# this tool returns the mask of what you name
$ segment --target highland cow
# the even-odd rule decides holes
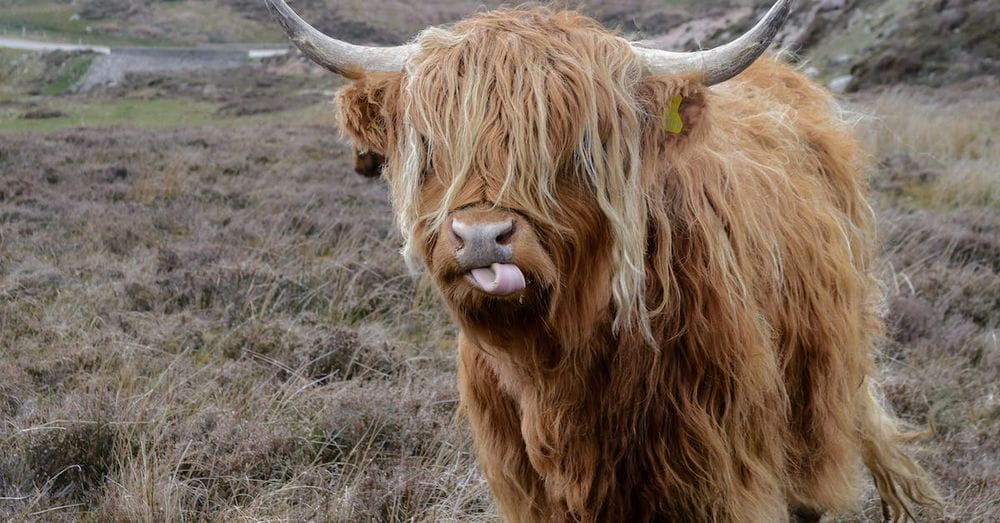
[[[865,195],[865,156],[824,90],[775,58],[759,58],[788,14],[788,1],[780,0],[757,26],[730,44],[694,53],[667,52],[630,43],[577,12],[522,8],[481,13],[448,29],[428,28],[412,44],[384,49],[357,46],[325,36],[298,17],[282,0],[266,0],[294,43],[314,61],[355,81],[339,92],[339,124],[358,150],[371,155],[358,170],[371,173],[376,158],[389,185],[407,260],[427,268],[460,330],[458,348],[461,409],[470,422],[482,468],[504,517],[514,521],[748,521],[817,520],[826,511],[844,511],[857,502],[860,465],[871,470],[888,519],[911,519],[917,507],[939,503],[922,470],[897,447],[904,436],[872,396],[873,350],[881,331],[878,288],[873,277],[873,216]]]

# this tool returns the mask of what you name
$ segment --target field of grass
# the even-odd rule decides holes
[[[143,112],[190,107],[189,125],[173,129],[141,129],[145,125],[0,135],[0,418],[0,519],[89,520],[243,519],[324,520],[494,520],[494,507],[471,454],[465,427],[455,419],[454,331],[427,281],[411,279],[402,263],[384,186],[351,173],[349,151],[340,143],[330,120],[281,124],[275,116],[244,125],[208,126],[197,102],[153,100]],[[1000,431],[1000,215],[996,169],[1000,100],[904,89],[857,99],[851,109],[870,115],[857,124],[882,163],[873,183],[884,243],[880,275],[887,286],[889,337],[880,357],[887,399],[900,417],[916,426],[933,425],[934,435],[911,449],[939,480],[954,521],[985,521],[1000,515],[1000,446],[994,436]],[[843,521],[877,520],[878,506],[869,492],[860,512],[843,516]],[[909,109],[936,103],[932,121]]]
[[[279,119],[311,122],[332,121],[332,114],[323,114],[325,110],[323,104],[259,115],[236,117],[220,114],[221,104],[181,98],[167,98],[152,100],[133,99],[92,101],[82,100],[46,103],[46,109],[59,112],[60,116],[44,118],[25,118],[23,109],[17,107],[6,110],[0,106],[0,132],[44,132],[82,126],[99,129],[119,125],[140,128],[173,128],[202,125],[210,125],[222,127],[247,126],[264,121]]]
[[[886,318],[890,335],[878,359],[884,371],[883,386],[890,404],[901,417],[918,426],[931,426],[934,435],[916,447],[915,454],[932,473],[950,499],[949,514],[953,521],[992,521],[1000,517],[1000,405],[1000,150],[994,141],[1000,133],[1000,99],[993,90],[962,87],[939,89],[897,87],[875,95],[862,95],[856,107],[869,115],[858,126],[880,164],[872,183],[883,244],[879,275],[888,293]],[[868,513],[871,520],[878,519],[875,511]]]
[[[6,355],[0,367],[0,403],[6,423],[0,430],[0,517],[20,519],[53,509],[46,517],[144,518],[325,517],[346,521],[373,514],[392,519],[408,514],[463,517],[490,511],[488,497],[467,453],[468,445],[452,421],[455,400],[453,366],[447,349],[453,334],[428,287],[409,278],[397,254],[383,188],[346,172],[348,157],[329,126],[272,126],[231,131],[205,128],[163,132],[117,128],[105,131],[76,130],[47,135],[7,135],[0,143],[2,245],[0,303],[0,342]]]

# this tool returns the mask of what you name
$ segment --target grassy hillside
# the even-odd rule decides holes
[[[244,42],[277,42],[285,40],[261,0],[40,0],[0,0],[0,33],[13,34],[75,42],[122,44],[182,44]],[[418,3],[384,0],[375,3],[357,0],[298,0],[289,3],[320,29],[354,40],[379,43],[400,43],[427,26],[451,22],[482,9],[515,4],[498,0],[430,0]],[[566,2],[565,5],[576,6],[604,22],[628,31],[659,32],[687,17],[689,12],[719,7],[750,4],[751,0],[630,0],[626,2]]]
[[[788,28],[782,36],[782,46],[799,54],[804,61],[817,68],[824,81],[849,73],[855,77],[848,88],[853,89],[903,82],[919,82],[938,86],[978,75],[1000,74],[1000,47],[993,33],[1000,22],[1000,12],[991,0],[798,0]],[[278,43],[286,41],[261,0],[0,0],[0,33],[64,41],[128,45],[170,45],[245,42]],[[500,0],[430,0],[418,3],[389,0],[300,0],[292,2],[294,8],[319,29],[352,41],[391,44],[404,42],[426,26],[445,24],[480,10],[511,4]],[[625,2],[562,2],[558,4],[578,8],[610,27],[616,27],[627,35],[647,37],[663,34],[691,19],[717,20],[734,8],[752,6],[735,25],[703,32],[694,30],[679,48],[685,49],[720,44],[756,21],[769,0],[629,0]]]

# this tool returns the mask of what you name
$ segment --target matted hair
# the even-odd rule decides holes
[[[429,224],[427,231],[438,230],[470,176],[490,174],[487,178],[500,181],[495,204],[504,201],[534,219],[557,227],[552,211],[559,204],[555,184],[558,171],[566,170],[584,177],[610,228],[611,256],[615,272],[612,291],[617,311],[615,327],[639,326],[650,339],[649,316],[644,299],[648,202],[641,185],[641,122],[646,116],[634,97],[645,68],[623,38],[608,38],[604,28],[578,13],[537,9],[529,11],[494,11],[457,24],[453,29],[430,28],[417,37],[422,51],[410,60],[403,95],[402,130],[390,185],[398,222],[406,242],[404,253],[411,261],[421,221]],[[447,181],[447,192],[430,214],[421,215],[420,182],[432,164],[434,173]],[[534,17],[546,16],[556,33],[532,32]],[[482,45],[484,31],[494,32],[489,45]],[[588,32],[601,38],[586,38]]]
[[[488,317],[470,322],[462,303],[451,303],[464,333],[459,342],[459,379],[463,409],[471,421],[485,473],[505,514],[515,520],[571,517],[586,520],[619,520],[669,514],[680,520],[782,520],[788,507],[843,510],[856,501],[856,466],[863,462],[872,472],[889,517],[912,517],[910,505],[937,506],[938,497],[920,467],[897,448],[904,436],[868,390],[881,323],[876,313],[880,295],[871,271],[875,252],[873,214],[865,199],[867,159],[823,89],[785,65],[761,59],[732,80],[709,89],[695,76],[648,76],[629,44],[578,13],[534,9],[490,12],[419,36],[420,49],[402,74],[365,77],[341,91],[341,124],[357,142],[387,153],[386,173],[407,256],[440,270],[427,246],[457,208],[484,200],[529,218],[558,269],[558,282],[537,332]],[[682,98],[683,133],[668,132],[660,122],[667,102]]]

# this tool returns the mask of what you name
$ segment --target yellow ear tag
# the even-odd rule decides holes
[[[679,111],[680,106],[683,100],[682,96],[678,94],[672,96],[669,103],[664,112],[664,129],[668,132],[674,134],[680,134],[682,131],[684,126]]]

